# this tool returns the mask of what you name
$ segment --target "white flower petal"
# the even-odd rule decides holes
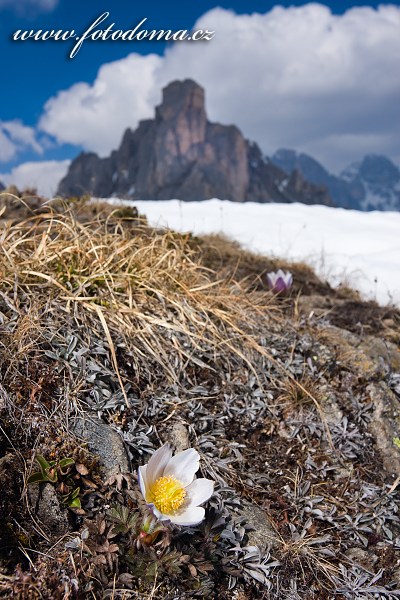
[[[205,513],[204,508],[200,507],[188,507],[187,509],[179,514],[169,515],[171,522],[177,525],[189,526],[198,524],[204,519]]]
[[[164,515],[156,508],[154,504],[150,504],[149,507],[150,507],[153,514],[158,520],[166,520],[170,518],[168,515]]]
[[[147,465],[146,480],[146,488],[149,489],[154,483],[158,479],[163,476],[164,470],[166,466],[170,460],[172,455],[172,451],[169,444],[165,444],[155,452],[151,457]]]
[[[165,476],[169,475],[174,477],[183,484],[184,487],[188,486],[193,480],[195,474],[199,468],[199,464],[200,458],[198,452],[192,448],[178,453],[170,459],[164,471]]]
[[[138,471],[138,480],[140,489],[143,496],[146,501],[147,489],[147,479],[146,477],[147,465],[143,465],[145,466],[139,466]]]
[[[193,481],[186,489],[187,494],[189,502],[188,506],[192,506],[195,507],[207,501],[211,496],[214,490],[214,481],[204,478],[200,478]]]

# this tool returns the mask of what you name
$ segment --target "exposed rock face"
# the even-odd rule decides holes
[[[112,152],[110,157],[102,159],[93,153],[83,153],[72,162],[66,176],[59,185],[58,194],[65,196],[81,195],[87,192],[100,198],[113,196],[132,199],[169,199],[176,198],[188,201],[201,200],[216,197],[235,201],[284,202],[300,201],[309,204],[332,204],[326,189],[307,183],[299,172],[289,177],[279,168],[263,157],[258,146],[247,142],[237,127],[210,123],[206,118],[204,90],[192,80],[171,82],[163,91],[163,102],[156,109],[155,119],[142,121],[135,131],[127,129],[118,150]]]
[[[0,181],[0,192],[4,191],[5,189],[5,188],[4,184]]]

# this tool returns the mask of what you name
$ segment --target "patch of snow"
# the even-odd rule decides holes
[[[353,163],[347,167],[341,172],[340,177],[346,181],[350,182],[354,180],[359,174],[359,171],[361,166],[361,162],[357,162]]]
[[[278,187],[279,191],[284,192],[288,184],[289,180],[289,178],[284,178],[278,185]]]
[[[391,188],[383,188],[383,187],[364,184],[365,191],[365,196],[361,202],[360,200],[360,207],[364,210],[396,211],[400,210],[400,193]]]
[[[121,203],[136,206],[141,214],[145,214],[152,225],[169,227],[184,232],[190,231],[196,234],[222,233],[235,240],[251,251],[295,261],[303,261],[313,267],[319,275],[334,285],[345,283],[359,290],[366,299],[374,299],[383,304],[392,303],[400,306],[400,212],[364,212],[316,205],[310,206],[298,203],[280,204],[239,203],[213,199],[200,202],[182,202],[178,200],[160,201],[125,201],[112,199],[111,203]]]

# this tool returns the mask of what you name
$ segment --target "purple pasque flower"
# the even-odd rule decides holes
[[[290,271],[285,272],[280,269],[276,272],[271,272],[267,274],[267,279],[268,285],[270,289],[273,293],[278,294],[287,293],[291,287],[293,282],[293,275]]]

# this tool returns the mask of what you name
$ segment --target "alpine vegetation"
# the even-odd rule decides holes
[[[112,207],[75,198],[47,203],[39,198],[0,195],[0,212],[0,516],[0,598],[102,598],[167,600],[193,598],[293,600],[399,599],[400,494],[400,453],[395,441],[399,435],[399,310],[361,301],[357,293],[345,287],[334,290],[307,267],[252,254],[219,236],[200,237],[152,227],[132,207]],[[292,274],[291,294],[277,298],[268,290],[267,273]]]
[[[276,294],[287,293],[290,289],[292,285],[293,281],[293,276],[289,271],[285,272],[280,269],[276,272],[267,273],[267,279],[268,285],[272,292]]]

